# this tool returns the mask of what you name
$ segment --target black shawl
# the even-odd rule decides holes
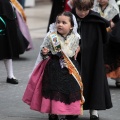
[[[107,27],[109,26],[109,22],[104,19],[97,13],[93,11],[90,11],[88,15],[84,18],[82,19],[77,16],[74,9],[72,11],[75,15],[77,19],[78,25],[78,32],[80,33],[81,37],[81,42],[80,47],[81,45],[81,51],[79,55],[78,56],[78,61],[81,67],[81,74],[83,82],[84,88],[85,104],[83,105],[85,110],[88,109],[98,110],[102,110],[107,109],[112,107],[111,98],[108,84],[105,70],[103,52],[103,45],[107,42],[108,38],[106,28]]]

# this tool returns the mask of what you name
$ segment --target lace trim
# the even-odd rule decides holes
[[[52,92],[47,91],[43,91],[42,94],[46,99],[54,100],[62,102],[66,104],[71,104],[73,102],[80,100],[81,96],[80,95],[80,91],[79,91],[72,93],[68,94],[70,95],[66,95],[66,94],[54,91],[53,92],[51,91]]]

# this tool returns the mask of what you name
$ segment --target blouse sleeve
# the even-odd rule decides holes
[[[44,47],[48,47],[49,49],[49,38],[46,36],[44,39],[44,40],[41,46],[40,47],[40,53],[39,51],[38,56],[35,62],[35,64],[32,71],[29,75],[29,78],[31,76],[36,67],[43,59],[43,57],[41,55],[41,49]]]
[[[40,47],[40,52],[43,47],[48,47],[46,48],[50,49],[50,41],[48,36],[47,35],[44,39],[44,40],[41,46]]]

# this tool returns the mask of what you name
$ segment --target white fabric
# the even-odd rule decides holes
[[[109,1],[109,5],[110,3],[117,11],[119,14],[119,8],[116,1],[114,0],[107,0]],[[98,4],[99,4],[98,0],[94,0],[94,7]]]
[[[117,3],[117,5],[120,5],[120,0],[118,0]]]
[[[73,15],[74,24],[73,31],[75,34],[75,35],[79,37],[80,40],[81,38],[80,36],[77,32],[78,26],[75,16]]]
[[[65,54],[69,57],[73,57],[75,54],[75,52],[79,44],[79,38],[73,33],[71,33],[71,34],[67,36],[66,40],[64,40],[64,39],[61,35],[57,34],[57,35],[59,39],[59,43],[60,41],[62,52],[63,50]],[[40,51],[43,47],[47,47],[52,53],[52,54],[56,54],[57,53],[54,49],[50,39],[49,36],[49,34],[44,40],[40,48]]]
[[[96,110],[90,110],[90,115],[94,115],[98,117],[98,111]]]
[[[4,59],[4,63],[6,68],[7,73],[7,77],[10,78],[15,78],[13,74],[13,68],[12,59]]]
[[[67,5],[68,3],[68,5],[72,10],[73,7],[70,2],[70,0],[68,0]]]
[[[115,15],[119,14],[119,8],[115,0],[109,0],[109,4],[104,11],[104,14],[102,11],[100,5],[99,7],[99,3],[98,0],[94,0],[94,3],[93,10],[101,14],[101,16],[110,21],[111,20],[115,17]]]
[[[118,13],[120,12],[119,9],[119,8],[116,1],[114,0],[109,0],[109,3],[114,6],[114,9],[115,7]]]

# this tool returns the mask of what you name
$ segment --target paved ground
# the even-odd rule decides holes
[[[39,47],[46,33],[47,26],[50,12],[51,8],[51,3],[41,3],[38,5],[37,3],[36,7],[32,8],[26,8],[25,11],[27,16],[28,22],[29,27],[31,35],[33,39],[34,46],[34,50],[32,51],[27,52],[22,55],[21,55],[19,60],[14,60],[13,67],[14,65],[14,73],[16,77],[20,79],[19,82],[21,82],[17,85],[6,84],[6,73],[3,61],[0,61],[0,120],[47,120],[47,116],[46,114],[42,114],[38,112],[30,110],[29,107],[29,106],[22,102],[22,97],[25,89],[28,82],[28,76],[32,69],[34,65],[37,55],[38,55]],[[109,84],[112,98],[113,104],[113,108],[109,110],[99,112],[100,118],[100,120],[120,120],[120,112],[119,114],[120,108],[120,89],[116,88],[113,80],[109,80]],[[83,116],[80,116],[78,120],[89,120],[89,112],[87,111],[85,111]]]

